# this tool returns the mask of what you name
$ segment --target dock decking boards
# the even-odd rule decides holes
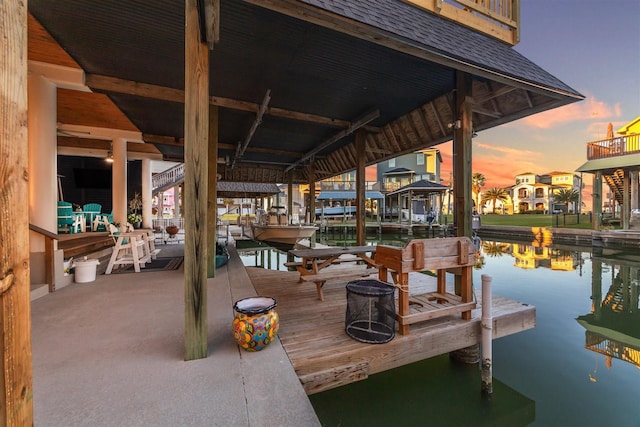
[[[366,344],[350,338],[344,330],[346,303],[346,281],[330,280],[323,287],[324,301],[318,301],[315,287],[308,283],[298,283],[299,273],[247,267],[248,274],[258,294],[275,298],[281,323],[278,335],[307,394],[315,393],[364,379],[370,375],[479,343],[481,338],[480,318],[481,314],[480,303],[481,299],[480,290],[476,289],[478,308],[473,310],[471,320],[462,320],[459,315],[448,316],[411,325],[411,334],[406,336],[397,335],[387,344]],[[535,327],[535,307],[494,295],[492,300],[494,324],[493,335],[495,339]],[[415,290],[419,293],[431,287],[430,276],[421,275]]]

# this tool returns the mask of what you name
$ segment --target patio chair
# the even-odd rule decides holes
[[[108,227],[110,234],[114,239],[115,245],[106,270],[105,274],[111,274],[114,267],[118,267],[122,265],[133,265],[135,272],[140,272],[140,269],[144,267],[147,262],[151,262],[152,255],[154,256],[157,252],[151,253],[149,242],[146,234],[127,232],[122,233],[115,225],[109,223]]]
[[[102,208],[101,204],[93,203],[83,204],[83,212],[85,216],[86,220],[86,225],[91,229],[95,217],[101,214],[101,210]]]
[[[95,216],[93,222],[93,226],[92,231],[109,231],[107,226],[113,222],[113,210],[110,214],[102,213]]]
[[[84,228],[82,222],[84,219],[83,215],[75,213],[73,210],[73,206],[70,202],[58,201],[57,212],[58,232],[65,231],[71,234],[82,232]]]

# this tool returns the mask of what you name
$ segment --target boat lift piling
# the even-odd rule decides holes
[[[492,314],[492,292],[491,288],[492,280],[491,276],[484,274],[481,276],[482,284],[482,305],[481,326],[482,330],[481,341],[482,345],[481,376],[482,385],[481,386],[481,391],[483,395],[490,396],[492,393],[492,344],[493,334],[492,327],[493,323]]]

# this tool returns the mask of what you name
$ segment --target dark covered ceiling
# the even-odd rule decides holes
[[[318,180],[351,170],[356,166],[354,122],[367,131],[365,160],[370,164],[450,140],[457,71],[472,74],[473,126],[478,131],[582,99],[581,95],[534,64],[503,43],[396,0],[351,1],[291,0],[255,1],[220,0],[220,38],[210,54],[211,104],[219,106],[219,157],[227,162],[217,168],[225,181],[287,182],[287,172],[292,171],[294,183],[307,181],[307,165],[313,161]],[[40,25],[86,74],[86,83],[96,97],[106,95],[120,113],[168,160],[183,160],[184,112],[184,0],[98,0],[29,0],[29,11],[37,22],[29,22],[30,43],[48,43],[44,38],[31,35]],[[115,127],[108,114],[92,117],[85,104],[76,103],[84,111],[65,111],[64,124]],[[55,58],[43,58],[45,49],[30,48],[30,59],[57,63]],[[258,120],[260,105],[266,103],[265,115]],[[241,156],[236,156],[238,144],[247,145]]]

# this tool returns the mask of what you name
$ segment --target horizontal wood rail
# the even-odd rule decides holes
[[[57,234],[44,229],[32,224],[29,224],[29,230],[33,231],[41,235],[45,238],[45,282],[49,288],[49,292],[54,292],[56,284],[54,270],[55,272],[54,259],[54,240],[59,239]]]
[[[602,158],[615,157],[630,154],[640,153],[640,134],[632,134],[624,136],[601,140],[590,142],[587,145],[587,159],[590,160]]]

